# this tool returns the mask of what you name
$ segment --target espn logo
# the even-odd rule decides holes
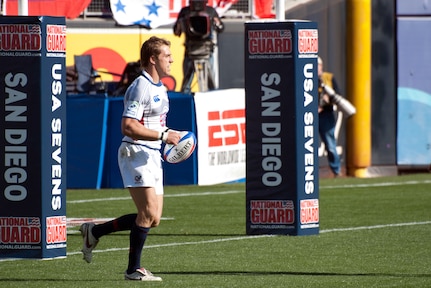
[[[209,124],[208,127],[209,147],[215,147],[231,145],[244,144],[246,143],[245,134],[245,109],[233,109],[235,110],[217,111],[212,111],[208,112],[208,120]]]

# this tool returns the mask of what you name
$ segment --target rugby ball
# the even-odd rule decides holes
[[[192,154],[195,149],[197,140],[193,132],[187,131],[180,131],[179,133],[181,137],[177,145],[175,146],[171,144],[166,144],[164,148],[163,155],[164,160],[168,162],[173,164],[182,162],[189,158]]]

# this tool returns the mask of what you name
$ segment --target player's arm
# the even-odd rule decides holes
[[[149,129],[143,125],[136,119],[127,117],[122,118],[121,128],[123,135],[127,136],[133,139],[140,140],[147,140],[154,141],[161,140],[166,143],[171,144],[177,145],[180,138],[180,136],[176,131],[170,130],[161,132],[155,130]]]

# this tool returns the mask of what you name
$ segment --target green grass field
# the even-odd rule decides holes
[[[0,287],[143,287],[351,287],[431,287],[431,173],[404,176],[364,179],[349,178],[320,180],[320,234],[311,236],[273,236],[265,235],[252,237],[245,235],[245,184],[205,186],[166,186],[164,217],[160,226],[151,231],[144,248],[142,264],[156,275],[163,277],[163,282],[156,283],[125,281],[122,277],[127,264],[128,233],[122,232],[103,237],[95,251],[91,265],[84,262],[80,253],[82,239],[76,226],[68,230],[67,258],[46,261],[32,260],[0,261]],[[135,211],[126,189],[108,190],[67,190],[67,218],[80,217],[111,218]]]

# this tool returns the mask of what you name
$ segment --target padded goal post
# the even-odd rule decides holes
[[[0,113],[0,126],[2,131],[0,161],[4,164],[1,168],[2,180],[0,184],[0,258],[59,258],[66,257],[66,131],[66,83],[65,78],[66,30],[65,19],[61,17],[31,16],[0,16],[0,75],[4,105]]]
[[[318,139],[318,118],[317,109],[318,101],[317,72],[318,32],[316,23],[307,21],[287,21],[283,22],[246,22],[245,27],[245,81],[246,103],[246,228],[247,234],[279,234],[300,235],[317,234],[319,230],[319,210],[318,157],[317,153]]]

